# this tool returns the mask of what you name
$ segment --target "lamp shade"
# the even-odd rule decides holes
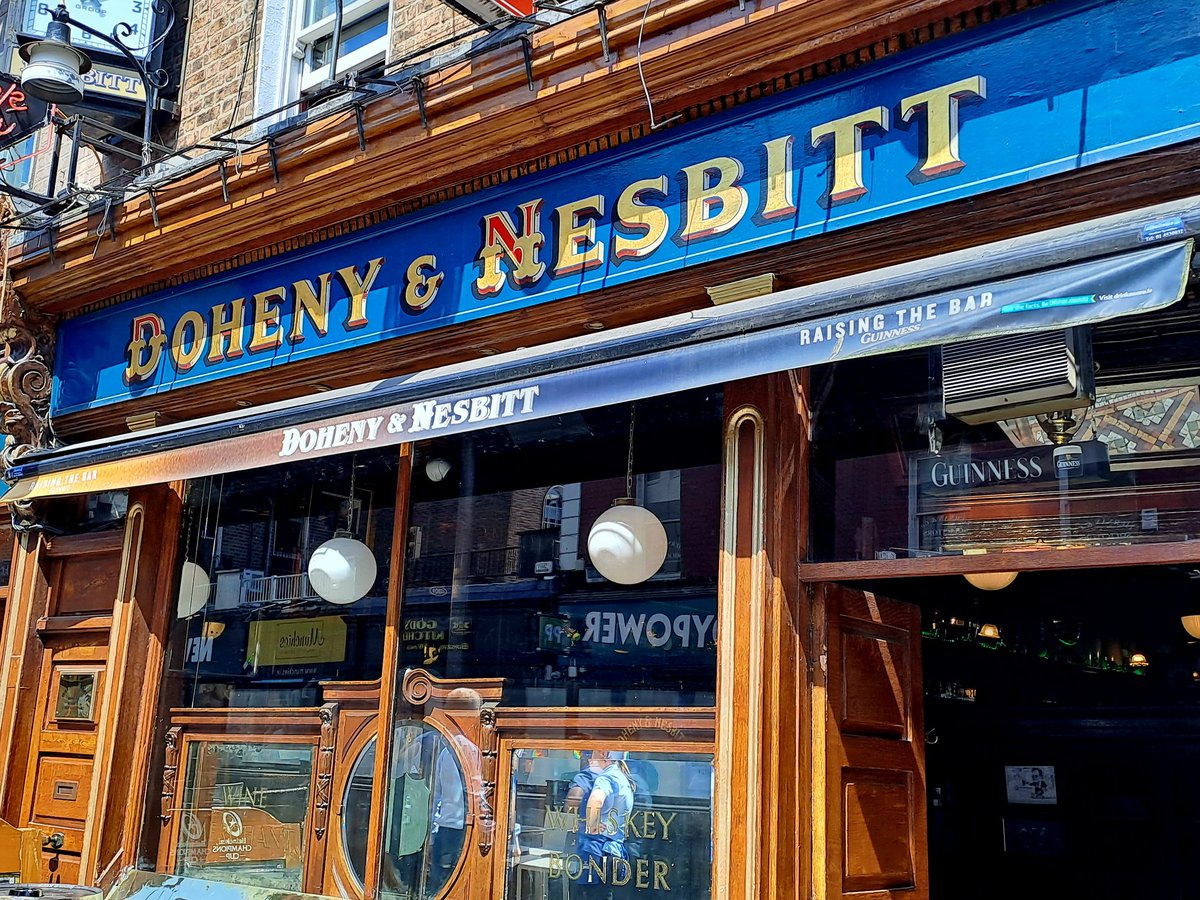
[[[195,563],[186,560],[182,565],[178,600],[177,605],[177,618],[185,619],[197,613],[204,608],[209,598],[211,590],[211,583],[208,573]]]
[[[432,482],[439,482],[443,481],[449,472],[451,467],[449,462],[442,458],[433,458],[428,460],[425,466],[425,473],[427,478]]]
[[[1187,615],[1181,617],[1181,623],[1188,634],[1194,638],[1200,640],[1200,614],[1195,615]]]
[[[980,590],[993,591],[1004,589],[1014,581],[1018,573],[1014,571],[1000,571],[998,572],[976,573],[965,574],[964,578],[972,585]]]
[[[599,516],[591,527],[587,541],[588,554],[592,564],[601,575],[610,581],[621,584],[637,584],[649,579],[660,569],[666,557],[667,539],[663,525],[653,513],[641,506],[619,502]]]
[[[337,604],[351,604],[365,596],[376,580],[377,566],[374,556],[368,547],[360,541],[346,537],[335,537],[320,545],[309,560],[308,573],[312,588],[317,595],[329,602]]]
[[[21,75],[21,86],[28,94],[50,103],[68,105],[80,103],[84,96],[84,84],[81,74],[91,70],[91,61],[88,56],[70,45],[69,28],[58,22],[51,22],[47,30],[47,39],[31,41],[22,45],[19,52],[25,62]]]

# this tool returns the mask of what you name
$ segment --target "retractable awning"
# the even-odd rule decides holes
[[[192,478],[420,440],[634,400],[774,372],[958,341],[1090,324],[1164,308],[1183,297],[1192,251],[1190,236],[1200,232],[1200,197],[1189,201],[984,246],[595,335],[289,401],[28,456],[8,473],[10,500],[88,493]]]

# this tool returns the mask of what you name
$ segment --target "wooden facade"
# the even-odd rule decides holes
[[[42,851],[41,880],[107,887],[131,867],[173,872],[187,826],[178,812],[191,747],[228,738],[309,748],[314,762],[301,891],[346,898],[379,897],[386,809],[374,803],[363,880],[351,866],[340,816],[355,765],[373,741],[376,792],[392,777],[391,735],[399,717],[423,721],[446,739],[477,747],[478,757],[460,760],[472,790],[461,855],[443,897],[503,898],[508,835],[517,790],[502,766],[519,749],[589,746],[713,754],[713,898],[929,897],[920,610],[869,590],[880,579],[1009,570],[1014,562],[993,556],[820,562],[811,559],[810,443],[821,404],[808,369],[724,384],[716,706],[547,709],[503,706],[502,679],[444,679],[400,664],[412,444],[400,446],[381,674],[375,681],[324,683],[321,705],[301,708],[199,709],[168,706],[163,687],[180,559],[184,484],[132,489],[122,527],[90,534],[24,533],[19,539],[4,606],[0,697],[0,819],[63,838]],[[290,135],[277,146],[278,179],[266,150],[246,153],[226,189],[211,171],[184,177],[149,201],[139,196],[121,206],[112,237],[96,241],[94,217],[64,224],[11,249],[10,287],[28,309],[66,318],[337,236],[650,134],[638,67],[661,108],[697,118],[989,22],[1037,4],[936,0],[848,4],[831,0],[784,0],[758,6],[694,0],[646,11],[641,2],[618,0],[607,7],[611,59],[603,63],[595,20],[580,16],[532,33],[532,90],[519,48],[503,48],[430,81],[427,129],[410,97],[401,94],[369,107],[361,150],[352,117]],[[234,409],[248,396],[257,405],[585,334],[596,321],[608,329],[708,307],[707,287],[770,271],[778,288],[795,287],[1170,200],[1196,192],[1195,145],[1186,142],[848,230],[486,320],[343,351],[309,362],[70,414],[54,424],[69,442],[119,435],[133,416],[174,423]],[[1022,553],[1022,571],[1200,562],[1197,542]],[[56,705],[66,677],[92,679],[87,715],[60,715]],[[657,723],[634,742],[627,733],[633,716]],[[69,498],[38,502],[69,519]]]

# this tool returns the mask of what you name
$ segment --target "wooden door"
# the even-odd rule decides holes
[[[179,496],[165,486],[130,491],[125,521],[106,531],[30,539],[11,603],[22,611],[25,634],[20,658],[10,664],[14,703],[3,710],[12,748],[0,810],[10,825],[39,828],[46,836],[61,835],[42,852],[42,881],[105,886],[136,858],[162,659],[162,635],[171,604],[174,549],[178,538]]]
[[[820,585],[815,599],[814,620],[826,657],[824,664],[824,704],[814,704],[814,735],[819,744],[814,750],[814,828],[823,833],[824,840],[814,842],[816,895],[832,898],[928,898],[926,797],[919,610],[914,606],[839,585]]]

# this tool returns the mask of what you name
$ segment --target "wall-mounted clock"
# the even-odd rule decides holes
[[[110,37],[117,23],[126,23],[134,29],[129,36],[121,36],[136,58],[144,61],[149,54],[154,35],[154,12],[151,0],[65,0],[70,16]],[[22,21],[22,31],[30,35],[43,36],[47,25],[51,20],[50,11],[52,7],[43,0],[26,0],[25,12]],[[119,55],[118,51],[106,42],[86,33],[78,28],[72,28],[71,43],[82,50]]]

